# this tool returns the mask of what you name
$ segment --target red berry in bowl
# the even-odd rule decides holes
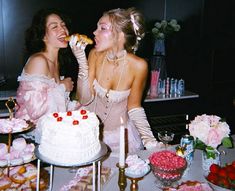
[[[226,178],[227,177],[227,173],[224,167],[220,169],[218,173],[220,177],[222,177]]]
[[[210,167],[210,172],[214,173],[218,173],[220,169],[220,166],[217,164],[212,164]]]
[[[217,184],[218,177],[217,174],[210,172],[207,177],[207,180],[215,184]]]

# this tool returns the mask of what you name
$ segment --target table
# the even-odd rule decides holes
[[[202,166],[202,151],[200,150],[195,150],[194,160],[190,168],[186,171],[184,175],[180,181],[195,180],[199,181],[204,182],[206,181],[203,175]],[[60,191],[60,189],[63,185],[68,184],[68,182],[76,175],[73,173],[69,173],[69,172],[68,168],[56,167],[54,169],[54,178],[53,191]],[[116,164],[118,161],[118,157],[110,157],[108,162],[104,161],[103,163],[104,167],[107,163],[114,168],[112,168],[113,173],[111,176],[109,181],[105,183],[101,190],[104,191],[119,191],[118,182],[118,167],[117,169]],[[156,187],[155,183],[154,183],[156,179],[152,173],[151,171],[150,173],[145,176],[143,180],[138,181],[139,191],[156,191],[160,190],[160,189]],[[235,160],[235,148],[231,149],[227,149],[220,146],[219,151],[224,150],[226,153],[226,155],[221,155],[221,160],[222,164],[228,162]],[[142,150],[144,151],[140,151],[136,154],[143,159],[147,159],[154,150],[148,151],[150,150]],[[130,191],[130,186],[131,182],[128,178],[127,180],[127,184],[126,191]],[[233,139],[235,145],[235,135],[232,135]],[[175,149],[175,146],[172,146],[168,149]]]

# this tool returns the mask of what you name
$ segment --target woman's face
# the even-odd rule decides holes
[[[103,51],[114,47],[117,42],[116,38],[113,31],[112,25],[110,21],[108,16],[103,16],[103,18],[102,16],[98,22],[97,27],[97,28],[93,33],[95,36],[95,47],[97,51]]]
[[[46,23],[46,30],[45,34],[44,39],[43,39],[46,45],[46,47],[51,46],[49,47],[60,48],[65,48],[69,45],[68,44],[65,40],[65,38],[68,34],[68,30],[64,22],[59,16],[55,14],[52,14],[48,16]]]

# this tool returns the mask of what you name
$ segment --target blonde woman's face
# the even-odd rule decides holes
[[[55,14],[52,14],[48,16],[46,24],[46,32],[44,37],[44,41],[47,47],[49,46],[57,48],[66,48],[68,44],[65,40],[65,38],[68,34],[68,30],[64,22],[59,16]]]
[[[113,30],[112,25],[110,21],[108,16],[105,16],[101,17],[97,24],[97,28],[93,33],[95,36],[95,47],[97,51],[103,51],[112,48],[117,44],[117,40]]]

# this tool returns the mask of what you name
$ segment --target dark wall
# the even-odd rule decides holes
[[[235,96],[235,82],[234,71],[232,68],[235,63],[234,50],[235,42],[234,38],[235,0],[166,0],[166,10],[164,0],[102,0],[98,2],[94,0],[79,1],[75,0],[0,0],[0,77],[4,76],[8,79],[6,85],[0,87],[1,90],[12,89],[16,89],[17,85],[17,77],[21,72],[24,62],[23,52],[24,44],[24,31],[30,24],[33,16],[36,11],[45,7],[52,7],[59,8],[64,11],[71,17],[72,21],[73,31],[86,34],[93,38],[92,32],[95,30],[97,21],[104,11],[114,8],[126,8],[134,5],[145,14],[147,31],[146,36],[137,54],[149,60],[152,56],[153,44],[151,29],[155,21],[164,19],[164,12],[167,20],[174,18],[178,20],[181,26],[181,30],[166,40],[166,54],[167,72],[169,77],[180,78],[185,79],[186,89],[196,92],[201,96],[194,108],[188,108],[198,113],[213,113],[227,118],[229,122],[235,126],[234,122],[235,118],[234,107],[232,103]],[[164,110],[175,109],[168,107]],[[174,112],[181,112],[177,110]]]

